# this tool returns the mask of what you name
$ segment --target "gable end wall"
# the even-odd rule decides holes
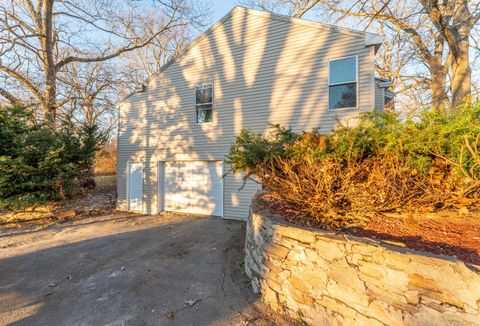
[[[343,123],[354,123],[354,116],[361,112],[374,110],[375,104],[374,75],[374,46],[365,47],[365,37],[292,22],[278,20],[266,15],[253,15],[244,10],[236,10],[229,19],[218,25],[184,54],[149,82],[146,90],[130,97],[120,105],[120,114],[117,169],[118,209],[126,209],[127,161],[145,161],[144,198],[144,212],[156,214],[158,205],[157,161],[190,160],[223,160],[235,138],[244,127],[262,133],[267,133],[269,124],[280,123],[298,131],[320,128],[321,132],[330,132],[339,120]],[[358,88],[359,108],[355,110],[328,110],[328,60],[333,59],[357,54],[359,71]],[[224,179],[224,214],[225,218],[246,219],[252,196],[259,187],[256,183],[250,182],[239,192],[242,183],[241,176],[228,175]],[[214,82],[214,114],[212,124],[195,125],[195,84],[201,82]]]

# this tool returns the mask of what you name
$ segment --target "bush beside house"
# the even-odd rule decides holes
[[[314,131],[297,134],[284,127],[273,126],[269,135],[264,136],[244,129],[232,147],[228,159],[233,172],[246,172],[246,178],[254,176],[259,179],[266,189],[278,198],[283,208],[310,225],[333,228],[351,224],[371,214],[390,211],[417,211],[428,212],[451,208],[476,209],[479,198],[480,176],[480,102],[457,109],[440,112],[425,112],[416,116],[402,117],[398,115],[373,113],[363,116],[356,127],[340,127],[327,136]]]

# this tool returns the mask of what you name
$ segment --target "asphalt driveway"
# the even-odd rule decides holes
[[[0,325],[250,325],[271,325],[284,323],[265,311],[250,291],[244,274],[242,253],[245,223],[214,218],[172,215],[162,216],[137,216],[116,214],[70,222],[39,230],[0,231]]]

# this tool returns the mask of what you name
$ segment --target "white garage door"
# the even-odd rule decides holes
[[[177,161],[175,162],[166,162],[164,179],[165,181],[164,189],[165,195],[164,199],[165,211],[171,211],[219,216],[223,216],[223,178],[222,180],[223,169],[221,161]]]

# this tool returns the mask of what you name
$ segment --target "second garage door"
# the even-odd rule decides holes
[[[170,211],[208,215],[223,216],[223,181],[222,177],[223,171],[222,161],[176,161],[174,162],[165,162],[164,187],[164,203],[166,211]]]

